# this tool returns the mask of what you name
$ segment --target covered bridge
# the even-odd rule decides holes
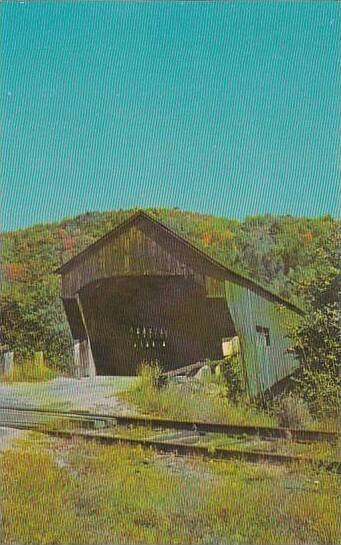
[[[141,360],[158,360],[165,371],[206,359],[221,359],[223,355],[222,346],[223,340],[239,336],[244,374],[251,397],[266,390],[292,373],[298,366],[298,362],[288,350],[289,344],[286,334],[286,322],[298,317],[302,311],[259,285],[224,266],[200,250],[145,212],[139,211],[56,270],[62,276],[62,298],[75,346],[75,361],[79,376],[96,375],[134,375]]]

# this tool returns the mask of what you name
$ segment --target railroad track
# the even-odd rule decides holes
[[[58,418],[67,418],[80,419],[96,422],[106,422],[110,424],[114,424],[128,426],[142,426],[157,429],[166,429],[196,431],[200,433],[215,433],[231,435],[245,435],[256,436],[262,438],[285,439],[289,439],[296,442],[314,442],[319,441],[336,442],[341,434],[334,432],[328,432],[320,430],[313,430],[273,427],[240,425],[230,424],[208,423],[200,421],[182,421],[168,419],[143,416],[126,416],[84,412],[85,411],[68,411],[52,410],[37,408],[27,408],[4,406],[0,406],[0,411],[14,411],[20,413],[29,413],[47,415]]]
[[[163,436],[148,438],[137,438],[99,433],[98,428],[113,426],[141,426],[159,430],[169,429],[190,432],[198,437],[211,433],[226,435],[248,435],[275,439],[282,438],[300,442],[324,441],[335,442],[338,437],[338,433],[304,430],[291,430],[284,428],[267,428],[263,427],[211,424],[200,422],[187,422],[141,417],[126,417],[89,413],[85,414],[79,411],[70,412],[6,407],[0,407],[0,411],[5,411],[27,415],[31,414],[53,418],[57,418],[59,424],[65,420],[77,426],[88,428],[86,432],[73,429],[48,428],[49,420],[42,422],[37,416],[32,423],[24,423],[17,420],[8,421],[0,417],[0,427],[13,428],[23,430],[30,430],[51,436],[66,439],[80,438],[87,441],[94,441],[107,445],[122,443],[132,446],[141,446],[163,452],[174,452],[180,455],[188,455],[221,460],[237,459],[255,463],[266,462],[281,464],[296,464],[301,463],[322,466],[326,469],[341,474],[341,461],[333,460],[324,460],[316,458],[254,450],[241,450],[191,444],[186,443],[186,437],[178,442],[175,438],[166,440]],[[189,434],[189,439],[193,439],[193,435]]]
[[[187,444],[144,439],[138,439],[116,436],[104,435],[64,430],[51,430],[35,426],[30,427],[18,424],[9,426],[14,428],[24,430],[31,429],[34,431],[58,438],[69,439],[79,438],[88,441],[94,441],[106,445],[124,444],[132,446],[141,446],[145,448],[150,448],[165,453],[171,452],[180,455],[188,455],[219,460],[241,460],[254,463],[267,462],[278,464],[295,464],[302,463],[322,467],[330,471],[337,473],[341,473],[341,462],[332,460],[329,461],[312,458],[282,454],[253,451],[244,451],[232,449],[214,448]]]

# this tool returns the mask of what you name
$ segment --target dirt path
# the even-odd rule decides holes
[[[28,408],[37,407],[57,408],[66,409],[80,409],[98,411],[102,410],[106,412],[123,414],[131,413],[131,409],[116,396],[115,394],[126,389],[136,379],[133,377],[96,377],[94,378],[75,379],[67,378],[59,378],[43,383],[21,383],[9,385],[5,384],[0,384],[0,407],[8,405]]]
[[[136,379],[132,377],[96,377],[80,379],[59,378],[43,383],[0,384],[0,416],[0,421],[8,422],[8,415],[1,408],[7,406],[29,408],[40,407],[52,409],[69,410],[74,409],[91,411],[100,413],[125,415],[135,413],[135,411],[125,403],[115,394],[126,389]],[[0,427],[0,450],[8,448],[13,440],[21,435],[21,432]],[[16,419],[28,420],[24,415],[16,414]]]

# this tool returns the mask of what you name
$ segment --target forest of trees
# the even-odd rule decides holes
[[[307,367],[325,364],[335,365],[336,336],[338,315],[337,306],[338,257],[338,242],[340,222],[329,216],[318,218],[302,218],[268,215],[249,217],[242,221],[183,211],[179,209],[148,209],[149,213],[215,258],[235,270],[256,280],[278,294],[307,309],[309,318],[314,323],[304,323],[303,329],[294,332],[293,342],[298,355],[307,362]],[[67,322],[59,295],[59,277],[53,272],[56,268],[128,217],[133,211],[120,210],[100,213],[90,212],[55,223],[38,225],[12,232],[4,233],[2,239],[2,288],[1,307],[2,333],[15,353],[17,360],[29,358],[33,351],[43,350],[50,364],[61,370],[67,371],[72,361],[72,343]],[[325,338],[327,326],[330,339],[317,349],[325,356],[317,356],[316,347],[319,327]],[[303,337],[309,348],[302,346]]]

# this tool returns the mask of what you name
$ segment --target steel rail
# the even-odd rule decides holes
[[[218,460],[238,460],[247,462],[258,463],[268,462],[274,464],[305,464],[319,467],[341,475],[341,461],[319,459],[260,451],[247,451],[234,449],[216,448],[195,445],[191,445],[184,443],[169,443],[157,440],[128,438],[120,436],[114,436],[65,430],[58,430],[43,428],[39,426],[18,424],[7,424],[2,425],[0,421],[0,427],[7,428],[32,431],[61,439],[83,439],[87,441],[94,441],[107,446],[120,444],[124,444],[133,447],[140,446],[144,448],[148,448],[165,453],[174,453],[178,455],[195,456]]]
[[[256,426],[214,423],[210,423],[199,421],[189,421],[175,420],[145,416],[129,416],[102,414],[86,412],[77,410],[69,411],[52,410],[40,408],[28,408],[5,406],[0,406],[0,410],[9,410],[19,412],[48,414],[58,417],[80,417],[100,421],[104,420],[113,422],[119,425],[128,425],[141,426],[153,428],[159,428],[194,431],[205,433],[215,433],[231,435],[246,435],[257,436],[263,438],[284,439],[288,439],[299,442],[312,442],[319,441],[336,442],[341,435],[336,432],[328,432],[320,430],[311,430],[292,428]]]

